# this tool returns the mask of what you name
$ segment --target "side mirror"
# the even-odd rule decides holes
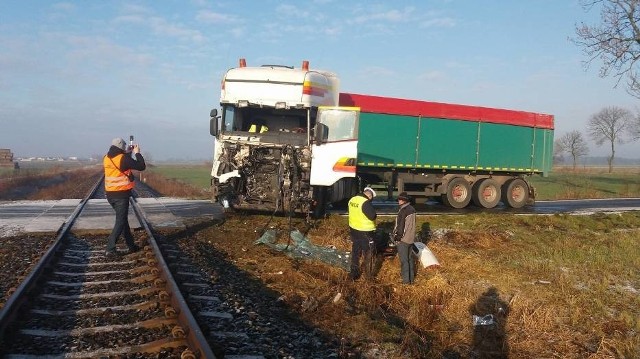
[[[219,119],[217,115],[218,114],[217,109],[213,108],[210,112],[210,118],[211,116],[210,123],[210,134],[215,137],[218,134],[220,126],[219,125]]]
[[[328,137],[328,127],[325,125],[321,123],[316,123],[315,129],[314,130],[315,136],[314,140],[315,140],[316,145],[321,145],[319,144],[325,143]]]
[[[219,126],[219,122],[217,117],[215,117],[210,119],[210,134],[215,137],[216,135],[217,137]]]

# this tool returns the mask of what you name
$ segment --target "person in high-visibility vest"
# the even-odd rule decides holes
[[[361,257],[364,257],[365,271],[365,275],[369,277],[373,275],[372,271],[374,250],[375,245],[374,240],[374,233],[376,229],[375,221],[377,216],[375,209],[370,201],[377,195],[371,187],[366,187],[363,191],[350,199],[348,205],[348,210],[350,233],[352,243],[350,272],[349,275],[352,280],[356,280],[361,276],[360,263]]]
[[[138,144],[134,144],[128,148],[125,141],[120,138],[114,138],[108,152],[103,159],[103,164],[105,176],[105,188],[107,201],[115,211],[115,223],[111,233],[108,238],[105,255],[108,257],[117,257],[119,254],[116,249],[116,243],[121,234],[123,235],[130,254],[139,251],[140,247],[136,245],[128,222],[129,204],[129,198],[134,187],[134,178],[131,170],[142,171],[146,169],[146,164],[139,148]]]

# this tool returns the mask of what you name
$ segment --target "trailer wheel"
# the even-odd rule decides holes
[[[502,191],[502,200],[504,204],[512,208],[520,208],[524,206],[527,202],[529,198],[529,188],[527,183],[523,179],[519,178],[515,178],[508,181],[503,184]]]
[[[497,182],[493,179],[489,178],[485,178],[478,181],[474,184],[472,194],[472,200],[476,206],[489,209],[489,208],[493,208],[500,202],[501,196],[501,191],[500,187]]]
[[[463,208],[467,206],[471,200],[471,187],[465,179],[461,177],[456,177],[451,180],[448,184],[446,194],[442,196],[444,204],[450,207],[458,209]]]

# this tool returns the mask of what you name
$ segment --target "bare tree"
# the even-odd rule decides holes
[[[585,156],[588,152],[588,146],[582,135],[580,131],[575,130],[570,132],[563,135],[563,136],[556,140],[556,149],[563,153],[568,153],[572,157],[573,161],[573,170],[575,171],[577,163],[577,158]]]
[[[606,142],[610,143],[611,149],[611,153],[608,158],[609,172],[611,174],[613,167],[613,162],[615,155],[615,143],[624,143],[624,133],[629,129],[633,116],[630,111],[619,107],[612,106],[603,108],[601,111],[591,116],[588,123],[587,128],[589,135],[599,146]]]
[[[552,161],[553,165],[556,165],[564,162],[564,160],[563,156],[564,150],[560,148],[558,140],[554,141],[554,147]]]
[[[636,117],[632,120],[632,124],[629,128],[629,134],[632,140],[634,141],[640,139],[640,113],[636,113]]]
[[[594,26],[590,26],[583,23],[576,27],[577,38],[571,39],[575,44],[579,46],[588,58],[584,63],[586,70],[595,59],[601,59],[600,77],[605,77],[611,75],[617,77],[616,87],[624,78],[627,82],[627,92],[636,98],[640,98],[640,79],[638,71],[638,60],[640,60],[640,4],[639,0],[580,0],[583,8],[588,11],[601,4],[601,24]]]

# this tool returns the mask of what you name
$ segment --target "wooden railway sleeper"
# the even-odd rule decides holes
[[[66,358],[95,357],[108,357],[134,353],[157,353],[169,347],[181,350],[181,358],[189,359],[200,358],[215,358],[197,322],[186,305],[178,286],[174,281],[142,210],[134,198],[129,199],[133,209],[148,236],[147,244],[143,246],[143,252],[106,262],[100,251],[85,249],[90,248],[83,237],[81,245],[72,241],[69,247],[63,248],[63,240],[69,234],[75,220],[97,189],[101,187],[99,182],[76,209],[58,232],[55,241],[32,271],[10,297],[0,314],[0,339],[4,339],[7,328],[14,324],[22,306],[30,296],[37,294],[37,302],[65,301],[94,306],[89,308],[69,310],[74,307],[64,303],[55,303],[54,310],[36,307],[22,313],[50,317],[37,320],[51,321],[51,327],[28,324],[21,328],[15,328],[15,332],[28,338],[33,336],[47,338],[37,350],[47,352],[47,346],[60,338],[92,336],[104,337],[108,333],[131,331],[136,332],[140,329],[150,330],[164,336],[153,339],[145,334],[143,339],[152,339],[145,343],[128,345],[123,341],[121,346],[115,347],[119,342],[106,342],[83,349],[76,347],[63,349],[71,352],[60,353]],[[104,325],[92,327],[70,321],[66,318],[59,323],[54,323],[59,316],[101,316],[109,313],[96,322]],[[111,324],[111,312],[153,311],[162,308],[163,314],[146,320],[136,314],[118,313],[119,319]],[[90,287],[105,286],[100,293],[88,293],[70,294],[78,291],[64,288]],[[118,290],[118,287],[105,284],[132,283],[137,284],[135,290]],[[19,339],[17,345],[1,349],[16,350],[15,355],[22,356],[23,344]],[[45,280],[51,288],[37,290]],[[143,303],[127,304],[131,299],[148,301]],[[121,319],[133,319],[133,322],[122,323]],[[130,269],[112,270],[129,266]],[[153,286],[140,288],[146,283]],[[83,273],[73,273],[76,269]],[[132,286],[126,284],[122,289]]]

